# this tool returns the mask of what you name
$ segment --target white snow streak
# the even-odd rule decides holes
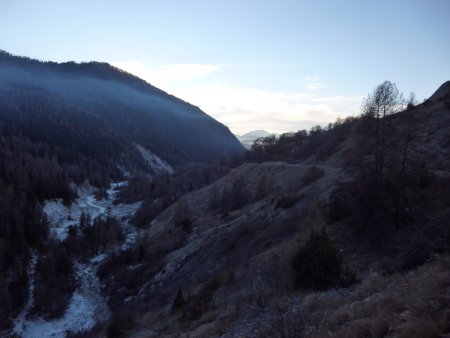
[[[88,215],[93,219],[99,216],[109,214],[112,216],[121,218],[132,215],[140,206],[140,202],[129,205],[120,204],[113,207],[113,202],[117,194],[117,188],[127,184],[127,182],[112,183],[110,187],[107,191],[107,198],[98,202],[94,196],[94,189],[90,186],[84,186],[78,189],[78,198],[68,208],[63,204],[61,199],[46,201],[43,208],[44,213],[46,214],[50,224],[50,236],[61,241],[67,237],[70,226],[78,226],[80,217],[82,213]]]
[[[23,338],[48,337],[65,337],[68,331],[79,332],[91,329],[97,323],[107,321],[111,315],[106,300],[101,294],[101,285],[96,275],[96,270],[99,264],[107,257],[106,253],[102,253],[92,258],[87,264],[75,263],[76,277],[80,286],[73,294],[63,317],[55,320],[46,320],[42,318],[26,318],[33,305],[33,299],[35,268],[38,255],[34,253],[30,262],[29,271],[30,280],[29,297],[27,304],[23,310],[14,321],[13,332]],[[104,215],[109,215],[118,219],[126,235],[125,242],[114,250],[124,250],[130,247],[137,237],[137,229],[127,222],[140,206],[141,202],[113,205],[114,200],[117,194],[117,188],[127,184],[127,182],[112,183],[107,192],[107,199],[97,201],[94,195],[94,189],[87,185],[78,190],[78,198],[69,208],[63,205],[62,200],[46,201],[43,209],[49,220],[51,228],[51,236],[58,240],[64,240],[67,236],[69,226],[79,226],[79,218],[83,212],[93,218]]]
[[[169,174],[169,175],[173,174],[174,170],[173,169],[168,163],[163,160],[146,148],[138,144],[135,144],[138,150],[144,159],[151,167],[157,174]]]
[[[101,296],[100,283],[95,273],[96,265],[106,257],[102,255],[92,258],[90,264],[76,264],[76,275],[81,287],[73,293],[67,309],[63,317],[55,320],[46,320],[42,318],[35,318],[31,320],[26,319],[26,313],[20,315],[15,322],[14,332],[24,338],[49,337],[65,337],[68,331],[78,332],[91,329],[97,322],[102,322],[108,320],[110,312],[105,299]],[[28,312],[29,308],[26,308],[23,312]]]

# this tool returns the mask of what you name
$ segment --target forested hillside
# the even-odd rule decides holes
[[[2,51],[0,57],[1,118],[20,127],[34,142],[45,142],[65,148],[70,155],[65,155],[63,160],[73,160],[77,155],[84,156],[90,161],[94,156],[102,166],[108,157],[111,166],[120,166],[127,171],[138,165],[135,160],[136,151],[132,151],[133,143],[139,144],[173,165],[195,162],[223,161],[242,154],[244,150],[240,144],[227,128],[203,112],[198,108],[160,90],[140,79],[105,63],[93,62],[78,64],[71,62],[63,63],[45,62],[14,56]],[[110,154],[114,153],[112,164]]]
[[[11,319],[17,316],[29,299],[30,268],[35,269],[38,277],[34,298],[34,313],[52,316],[63,313],[70,297],[75,288],[72,261],[76,255],[69,248],[49,237],[49,224],[42,207],[50,200],[62,201],[68,208],[77,197],[78,187],[83,184],[95,187],[97,196],[104,197],[111,182],[123,181],[128,176],[137,175],[148,178],[157,173],[154,162],[172,170],[168,162],[174,167],[193,162],[223,163],[243,154],[243,148],[229,130],[197,108],[154,87],[134,76],[104,63],[92,62],[84,64],[44,62],[16,56],[0,50],[0,331],[11,325]],[[110,223],[102,223],[97,219],[97,229],[112,231]],[[96,236],[95,232],[85,236]]]

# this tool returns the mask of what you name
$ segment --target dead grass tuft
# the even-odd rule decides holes
[[[406,274],[396,274],[388,276],[373,274],[367,277],[365,281],[354,290],[347,293],[340,293],[336,291],[310,294],[303,301],[304,311],[310,314],[310,325],[318,330],[320,337],[382,337],[386,336],[405,337],[436,337],[450,332],[450,257],[446,256]]]

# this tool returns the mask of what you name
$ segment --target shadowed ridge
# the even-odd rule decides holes
[[[446,81],[437,89],[429,99],[430,101],[435,102],[440,101],[446,99],[450,99],[450,81]]]
[[[196,108],[200,111],[198,107],[192,104],[170,94],[156,87],[135,75],[105,62],[92,61],[79,63],[72,61],[64,62],[60,63],[51,61],[45,61],[28,57],[14,55],[6,51],[0,49],[0,62],[4,61],[21,66],[29,66],[34,68],[40,66],[44,68],[51,67],[52,71],[57,72],[81,75],[88,75],[103,80],[111,80],[123,82],[132,87],[141,91],[152,91],[153,93],[165,96],[175,102],[180,102]]]

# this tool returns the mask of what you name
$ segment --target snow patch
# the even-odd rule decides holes
[[[47,216],[50,226],[50,233],[52,237],[62,241],[67,237],[69,227],[78,225],[81,214],[84,213],[92,218],[95,218],[105,213],[106,209],[95,204],[95,198],[93,194],[94,190],[92,187],[85,187],[79,188],[78,192],[79,198],[74,201],[70,206],[65,206],[61,199],[46,201],[43,208],[43,211]]]
[[[46,201],[43,208],[43,212],[47,215],[50,227],[50,236],[57,239],[61,241],[67,237],[67,233],[70,226],[74,226],[78,224],[79,218],[82,212],[80,206],[76,204],[72,204],[69,208],[63,204],[61,199],[51,201]]]
[[[32,320],[26,320],[26,313],[28,310],[28,303],[23,316],[22,314],[16,319],[15,323],[14,332],[23,338],[48,337],[65,337],[68,331],[79,332],[92,329],[96,323],[108,321],[111,314],[106,301],[100,291],[100,283],[96,275],[96,265],[104,259],[107,255],[99,255],[91,259],[90,263],[86,264],[75,263],[76,269],[76,275],[81,287],[73,293],[67,309],[63,317],[55,320],[46,320],[42,318],[36,318]]]
[[[138,144],[135,144],[137,148],[141,155],[144,159],[151,167],[157,174],[167,174],[171,175],[174,171],[172,167],[166,162],[150,151],[144,147]]]
[[[32,321],[28,321],[22,324],[20,330],[16,327],[14,331],[23,338],[48,337],[65,337],[67,331],[77,331],[87,330],[91,328],[95,325],[93,308],[89,307],[85,298],[77,291],[73,295],[70,304],[64,317],[56,320],[46,321],[42,318]]]
[[[80,286],[73,294],[63,317],[55,320],[46,320],[40,317],[27,319],[27,315],[33,304],[33,298],[35,267],[37,260],[37,255],[33,254],[28,270],[30,278],[29,299],[23,310],[14,321],[13,332],[24,338],[35,337],[65,337],[68,331],[79,332],[91,329],[95,324],[107,321],[111,314],[106,300],[101,293],[101,284],[96,275],[97,266],[107,258],[107,253],[103,252],[93,257],[85,265],[79,262],[75,263],[76,277]],[[51,230],[51,236],[59,240],[64,240],[67,236],[70,225],[79,226],[79,218],[83,212],[93,218],[104,215],[109,215],[118,219],[126,236],[125,241],[113,250],[125,250],[132,246],[142,231],[127,222],[141,205],[141,201],[131,204],[113,204],[119,188],[127,184],[127,181],[112,183],[107,191],[107,198],[100,200],[96,200],[93,187],[85,185],[78,189],[78,199],[68,207],[63,204],[61,200],[46,201],[43,209],[49,221]]]
[[[84,185],[78,189],[78,198],[69,206],[65,206],[61,199],[51,200],[44,203],[43,211],[46,215],[49,221],[50,227],[50,235],[54,238],[62,241],[68,236],[68,230],[70,226],[78,226],[80,217],[82,213],[89,215],[92,220],[99,216],[109,214],[114,217],[120,218],[131,215],[139,208],[140,202],[130,205],[120,204],[113,207],[113,202],[117,195],[119,188],[127,184],[127,181],[112,183],[107,191],[107,198],[103,200],[97,201],[94,195],[95,188],[88,185]]]
[[[107,254],[103,253],[104,254],[100,254],[94,257],[90,260],[92,264],[98,264],[102,262],[107,258]]]

